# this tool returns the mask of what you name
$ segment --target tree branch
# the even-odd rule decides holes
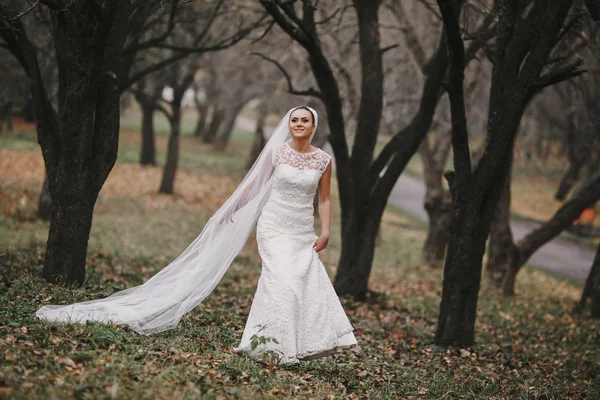
[[[578,217],[584,209],[592,205],[600,199],[600,171],[597,171],[594,175],[587,180],[579,192],[559,209],[550,220],[543,224],[520,240],[516,245],[519,251],[519,266],[521,266],[543,245],[555,237],[572,224],[574,220]]]
[[[306,48],[310,47],[311,40],[302,27],[298,25],[299,21],[296,16],[296,21],[283,14],[277,2],[273,0],[260,0],[262,6],[267,11],[286,33],[301,45]]]
[[[530,95],[532,95],[539,92],[545,88],[579,76],[588,71],[577,69],[583,65],[583,59],[579,59],[574,62],[560,67],[550,72],[540,75],[533,85],[531,86]]]
[[[444,23],[444,28],[446,35],[449,63],[449,80],[448,93],[450,101],[452,124],[452,145],[454,157],[454,164],[456,172],[457,189],[457,195],[464,193],[471,176],[471,158],[468,138],[466,114],[464,100],[464,80],[465,58],[464,44],[461,37],[461,33],[458,18],[455,12],[455,8],[452,0],[437,0],[438,4]]]
[[[123,50],[123,55],[136,52],[153,47],[167,39],[172,32],[175,26],[175,18],[177,10],[178,0],[170,0],[171,6],[168,17],[167,26],[164,32],[160,35],[154,38],[150,39],[145,42],[140,43],[135,46],[131,46]]]
[[[276,66],[284,76],[288,85],[288,93],[296,95],[303,95],[312,96],[317,98],[322,99],[323,97],[322,93],[312,88],[304,91],[301,91],[294,89],[293,84],[291,78],[289,74],[285,69],[279,62],[260,53],[252,52],[248,55],[254,55],[260,57],[269,62],[270,62]]]
[[[41,1],[37,0],[26,9],[20,12],[18,12],[14,15],[10,17],[4,15],[4,13],[0,13],[0,18],[12,23],[34,10],[40,3],[40,2]]]

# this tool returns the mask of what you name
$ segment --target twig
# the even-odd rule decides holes
[[[256,52],[252,52],[248,55],[255,55],[262,58],[267,61],[272,63],[281,71],[285,78],[287,82],[288,86],[288,92],[295,95],[306,95],[316,97],[321,99],[323,98],[322,93],[312,88],[304,91],[301,91],[294,89],[291,78],[289,74],[281,64],[275,60],[264,55]]]

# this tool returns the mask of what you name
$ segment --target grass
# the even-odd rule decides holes
[[[580,286],[528,268],[519,274],[516,298],[507,299],[484,287],[478,304],[477,343],[470,349],[438,348],[433,341],[441,291],[442,272],[418,266],[426,226],[390,207],[385,214],[370,282],[373,293],[365,304],[343,300],[361,346],[328,358],[286,367],[252,360],[231,350],[239,342],[260,271],[260,261],[253,236],[208,300],[184,317],[177,329],[145,338],[123,327],[98,325],[65,325],[40,323],[33,314],[41,305],[68,303],[102,297],[144,281],[180,253],[199,232],[209,216],[234,187],[244,168],[238,159],[243,151],[236,148],[215,156],[208,147],[182,147],[182,155],[191,160],[178,174],[175,196],[156,195],[162,172],[160,167],[142,168],[121,157],[98,198],[90,240],[86,284],[78,289],[48,284],[39,278],[48,226],[31,217],[44,173],[38,149],[14,148],[19,141],[5,140],[0,148],[0,266],[2,270],[0,322],[0,395],[16,399],[110,398],[135,399],[297,398],[446,399],[529,399],[600,398],[600,322],[568,314],[581,292]],[[319,255],[331,277],[334,273],[340,250],[339,209],[334,198],[331,245]],[[125,130],[120,148],[138,148],[130,142],[135,133]],[[221,169],[204,160],[222,156]]]

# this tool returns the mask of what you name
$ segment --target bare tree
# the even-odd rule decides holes
[[[584,311],[589,299],[591,303],[591,316],[594,318],[600,318],[600,243],[591,268],[585,283],[583,291],[580,300],[573,310],[573,313],[580,314],[584,312]]]
[[[556,43],[564,36],[563,26],[572,4],[571,0],[536,1],[528,6],[514,2],[499,0],[495,2],[498,21],[494,49],[489,54],[493,66],[490,96],[488,127],[484,153],[476,168],[472,168],[468,138],[463,88],[464,70],[464,47],[457,15],[451,0],[437,0],[443,17],[449,56],[451,60],[448,89],[453,124],[452,140],[455,171],[446,175],[451,189],[453,205],[451,233],[444,270],[444,281],[436,337],[437,344],[466,346],[473,343],[474,338],[477,303],[481,278],[482,260],[491,223],[511,166],[514,140],[525,108],[532,97],[542,88],[581,73],[578,62],[554,69],[552,65],[544,72]]]
[[[557,94],[561,105],[551,115],[559,115],[566,108],[565,117],[568,127],[566,132],[567,152],[570,163],[570,167],[562,181],[557,194],[562,200],[579,178],[580,172],[585,166],[589,170],[588,178],[598,171],[599,139],[597,132],[599,124],[595,112],[599,110],[595,100],[588,94],[588,101],[578,101],[576,105],[572,98],[578,86],[585,86],[580,90],[587,94],[590,80],[594,81],[595,75],[589,73],[572,79],[567,83],[552,86],[549,94]],[[534,236],[539,239],[524,241],[514,244],[510,225],[510,172],[491,226],[488,252],[487,275],[492,286],[503,287],[505,295],[513,295],[516,274],[525,261],[546,241],[540,241],[547,229],[555,233],[545,236],[548,241],[560,233],[552,228],[557,220],[552,218],[553,224],[543,224]],[[587,57],[578,50],[586,47],[573,32],[577,32],[582,28],[568,29],[581,24],[581,19],[586,17],[574,8],[573,17],[567,27],[562,30],[565,34],[556,47],[554,53],[565,54],[564,59],[569,60],[585,57],[587,66],[594,66],[594,58]],[[579,214],[568,217],[563,213],[561,227],[568,229]],[[592,186],[584,185],[575,197],[581,198],[581,191],[592,189],[590,203],[582,207],[589,207],[595,203]],[[560,119],[547,114],[545,115],[555,126]],[[557,76],[555,82],[560,82],[564,77]],[[554,72],[561,68],[560,64],[554,67]],[[563,90],[566,85],[573,90]],[[568,102],[568,107],[563,107]]]
[[[168,144],[167,158],[159,191],[160,193],[173,194],[174,190],[174,184],[179,158],[179,143],[181,131],[181,112],[183,96],[193,81],[196,72],[198,68],[198,59],[189,58],[184,61],[172,64],[166,69],[167,74],[166,81],[167,85],[172,89],[172,97],[169,102],[170,107],[169,111],[163,107],[159,107],[169,121],[171,131]]]
[[[186,56],[192,52],[209,51],[229,46],[240,40],[263,19],[250,18],[248,23],[223,25],[223,33],[216,42],[206,43],[208,33],[221,16],[220,12],[223,1],[204,2],[198,13],[177,13],[181,5],[179,0],[163,1],[150,1],[124,0],[99,2],[48,0],[34,3],[34,7],[44,7],[53,13],[52,32],[58,71],[58,107],[60,114],[56,115],[42,77],[39,60],[22,19],[29,9],[19,10],[3,4],[0,10],[0,33],[8,48],[29,75],[37,123],[37,133],[47,171],[52,202],[51,220],[43,271],[44,278],[52,282],[62,281],[82,284],[85,278],[85,260],[94,207],[99,192],[114,164],[117,156],[120,111],[119,100],[121,93],[142,77]],[[165,42],[176,23],[176,15],[187,17],[187,23],[206,26],[202,34],[197,37],[193,47],[170,45]],[[153,48],[166,48],[174,52],[171,57],[143,65],[136,62],[144,56],[144,51]],[[157,20],[167,19],[165,30],[156,30],[153,37],[145,40],[143,33],[155,26]]]
[[[140,154],[140,165],[156,165],[156,150],[154,126],[154,115],[156,110],[160,107],[160,103],[165,85],[165,81],[154,74],[151,74],[142,78],[130,89],[139,105],[142,113],[142,118],[141,131],[142,136]]]
[[[441,45],[424,65],[425,78],[419,109],[408,125],[399,130],[376,157],[374,153],[383,109],[383,68],[382,55],[397,46],[392,45],[382,48],[379,33],[379,13],[380,1],[352,1],[356,20],[351,22],[358,25],[358,30],[355,34],[358,39],[360,59],[360,77],[361,87],[356,92],[359,99],[355,113],[356,127],[352,135],[348,132],[339,82],[332,60],[327,53],[317,27],[322,25],[315,20],[315,6],[312,1],[303,0],[299,6],[303,13],[288,1],[260,1],[281,28],[307,52],[309,64],[319,89],[298,90],[294,87],[290,75],[281,68],[287,80],[290,93],[318,98],[324,103],[330,131],[329,141],[335,154],[342,215],[342,252],[335,280],[336,291],[340,294],[349,294],[361,299],[366,295],[375,247],[375,240],[388,197],[397,179],[429,130],[438,101],[441,96],[443,78],[446,72],[447,56]],[[347,8],[345,4],[338,5],[329,15],[342,15]],[[484,42],[476,32],[473,47],[474,53]],[[353,77],[338,67],[342,82],[346,83]],[[346,136],[352,136],[351,150]]]
[[[258,108],[258,112],[256,126],[254,134],[254,140],[247,163],[247,169],[249,170],[254,164],[258,157],[262,151],[266,143],[265,132],[265,127],[266,119],[268,112],[268,100],[264,98],[260,100]]]

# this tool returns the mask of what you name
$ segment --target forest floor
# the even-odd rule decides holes
[[[35,219],[36,201],[45,171],[34,133],[24,131],[0,137],[0,304],[0,398],[29,399],[65,398],[178,399],[188,398],[443,399],[600,399],[600,322],[569,314],[579,297],[581,286],[526,267],[519,275],[515,298],[505,298],[484,286],[480,294],[475,345],[468,349],[436,347],[433,341],[441,292],[442,272],[421,267],[419,261],[426,225],[392,208],[385,212],[370,284],[373,292],[365,303],[342,300],[354,328],[360,346],[324,359],[287,366],[255,361],[231,350],[238,344],[260,272],[260,260],[253,235],[214,292],[172,331],[148,337],[137,335],[127,328],[97,324],[67,325],[41,323],[33,313],[44,304],[65,304],[104,296],[143,282],[179,254],[197,235],[211,214],[235,187],[244,172],[245,159],[252,137],[237,132],[229,150],[220,154],[187,135],[181,139],[182,158],[173,196],[156,194],[163,170],[159,167],[141,167],[137,164],[139,137],[135,121],[124,118],[118,161],[99,196],[89,243],[86,284],[77,289],[49,284],[39,278],[48,224]],[[338,201],[334,201],[331,245],[319,255],[332,278],[340,252]],[[166,135],[158,123],[159,166],[164,161]],[[184,134],[192,129],[184,123]]]

